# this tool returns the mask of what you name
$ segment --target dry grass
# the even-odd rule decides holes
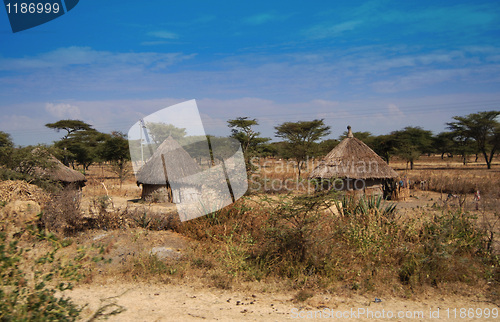
[[[497,291],[499,281],[498,258],[490,257],[498,228],[493,216],[498,209],[500,180],[498,162],[491,171],[480,165],[450,164],[439,159],[422,157],[415,165],[415,170],[405,171],[405,163],[396,161],[390,164],[413,180],[426,180],[430,189],[445,193],[464,194],[471,200],[470,192],[479,188],[483,197],[481,210],[483,225],[469,215],[437,209],[432,215],[386,218],[373,209],[362,214],[338,216],[327,209],[328,197],[317,204],[303,193],[309,190],[300,184],[291,196],[282,194],[288,189],[260,189],[258,193],[216,213],[182,223],[175,216],[151,211],[144,205],[121,208],[109,203],[108,195],[114,201],[139,199],[140,193],[133,178],[127,179],[121,189],[119,180],[108,165],[93,166],[87,174],[88,184],[83,190],[83,200],[89,201],[97,215],[90,220],[73,215],[78,207],[62,197],[53,201],[46,216],[45,225],[69,235],[96,228],[117,233],[116,243],[107,242],[95,247],[103,249],[103,259],[120,249],[119,242],[130,248],[143,248],[123,263],[120,256],[109,265],[104,265],[104,260],[94,264],[99,268],[99,276],[89,277],[88,282],[97,277],[153,281],[168,283],[187,280],[223,289],[239,288],[251,282],[263,288],[273,285],[273,289],[294,290],[296,301],[304,301],[310,294],[303,290],[334,292],[374,292],[399,296],[408,296],[427,287],[459,291],[464,285],[484,294]],[[180,258],[164,259],[150,254],[142,242],[159,232],[152,230],[172,230],[190,238],[189,248],[184,249]],[[259,164],[257,182],[297,182],[297,169],[292,162],[262,159]],[[305,179],[318,160],[309,160],[302,174]],[[82,243],[94,243],[87,235]],[[272,196],[260,192],[276,190]]]
[[[383,207],[346,213],[340,217],[326,211],[322,201],[287,198],[258,204],[252,201],[240,202],[210,217],[198,218],[180,226],[180,232],[199,241],[188,259],[190,270],[206,271],[211,278],[220,282],[218,287],[227,288],[227,284],[240,285],[248,281],[258,281],[268,283],[281,283],[282,289],[295,290],[318,290],[332,292],[350,291],[363,293],[368,292],[396,296],[408,296],[429,287],[459,292],[465,286],[482,288],[483,294],[497,290],[500,277],[497,259],[490,255],[491,247],[487,235],[476,226],[474,217],[451,212],[440,215],[406,219],[382,215]],[[222,275],[208,272],[225,272],[229,279],[222,279]],[[297,301],[304,297],[297,295]],[[490,283],[485,292],[486,283]]]

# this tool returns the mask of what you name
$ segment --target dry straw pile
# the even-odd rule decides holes
[[[9,180],[7,181],[0,181],[0,201],[6,202],[6,203],[17,200],[24,201],[34,201],[41,204],[49,200],[49,195],[42,189],[35,185],[30,184],[24,181],[17,180],[15,181]]]

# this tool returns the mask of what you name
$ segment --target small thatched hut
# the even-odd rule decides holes
[[[57,182],[61,183],[65,187],[70,187],[76,189],[80,189],[85,186],[85,183],[87,180],[84,175],[80,172],[70,168],[66,166],[54,156],[46,151],[37,148],[32,151],[33,154],[39,154],[43,157],[48,157],[47,165],[44,169],[40,168],[35,168],[34,171],[36,175]]]
[[[316,179],[322,184],[317,187],[322,188],[349,191],[355,194],[378,195],[389,196],[391,192],[392,182],[398,175],[386,162],[364,143],[353,136],[350,125],[348,128],[348,135],[343,141],[327,154],[324,160],[313,170],[309,176],[310,179]]]
[[[139,170],[136,174],[137,185],[142,185],[142,199],[150,201],[173,202],[173,203],[188,202],[194,200],[199,196],[202,183],[196,181],[190,177],[200,172],[199,166],[189,154],[181,147],[179,143],[169,136],[158,148],[146,163]],[[171,189],[173,185],[176,189]]]

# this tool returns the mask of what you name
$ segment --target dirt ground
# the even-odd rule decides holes
[[[345,321],[366,320],[380,321],[391,320],[401,321],[405,320],[426,321],[432,320],[457,321],[466,321],[485,320],[478,317],[479,312],[483,313],[490,312],[498,317],[498,306],[477,297],[465,298],[451,295],[445,297],[427,293],[414,300],[406,300],[391,298],[380,298],[357,296],[348,298],[325,294],[316,295],[303,303],[294,303],[292,295],[279,293],[262,293],[247,291],[228,291],[186,284],[182,285],[156,285],[140,283],[126,284],[115,281],[102,285],[94,284],[79,287],[67,293],[76,303],[87,304],[82,313],[82,318],[87,320],[95,316],[98,309],[107,306],[103,312],[122,311],[121,313],[109,317],[109,321],[199,321],[203,320],[216,321],[276,321],[300,319],[323,319],[334,318]],[[465,317],[462,309],[466,309],[469,315]]]
[[[201,284],[200,280],[192,280],[188,277],[173,283],[155,283],[123,281],[108,273],[101,278],[97,275],[92,283],[77,286],[74,290],[65,292],[74,302],[85,306],[81,316],[83,320],[88,320],[100,318],[115,311],[121,313],[107,316],[110,321],[193,321],[206,320],[229,321],[277,321],[303,318],[312,319],[339,318],[334,316],[342,313],[342,320],[350,321],[359,320],[408,320],[427,321],[431,318],[450,321],[464,321],[481,320],[477,314],[485,312],[498,313],[499,306],[479,295],[470,296],[436,293],[427,293],[408,299],[369,295],[340,295],[315,292],[313,297],[301,303],[295,300],[295,293],[279,291],[270,286],[268,291],[261,285],[242,285],[232,290],[225,290]],[[167,231],[148,231],[139,229],[88,232],[77,238],[78,244],[99,243],[111,246],[107,256],[117,265],[123,264],[139,255],[155,253],[159,258],[173,260],[178,256],[182,256],[188,240],[181,235]],[[414,215],[419,212],[428,212],[443,203],[441,193],[425,191],[414,191],[411,197],[405,201],[397,202],[402,216]],[[116,203],[127,202],[124,198]]]

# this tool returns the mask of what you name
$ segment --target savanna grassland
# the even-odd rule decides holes
[[[107,317],[118,320],[153,319],[162,320],[185,319],[286,319],[291,317],[291,309],[349,308],[355,306],[389,308],[465,305],[472,308],[498,308],[500,304],[500,234],[500,160],[496,159],[489,171],[481,160],[464,165],[459,159],[422,156],[409,171],[406,162],[395,159],[389,164],[402,176],[407,176],[413,184],[410,197],[399,201],[386,201],[375,198],[351,199],[334,192],[312,193],[305,182],[313,161],[305,167],[299,179],[293,162],[284,167],[277,160],[263,159],[256,163],[248,194],[232,205],[209,215],[181,223],[176,216],[174,205],[142,202],[132,174],[122,184],[108,165],[91,166],[86,175],[88,180],[80,196],[68,191],[52,195],[34,187],[14,183],[1,202],[2,211],[0,256],[3,282],[0,308],[5,320],[87,319],[92,320]],[[17,200],[30,200],[40,205],[40,215],[14,222],[13,218],[21,218],[20,213],[38,212],[37,209],[16,209],[12,203]],[[278,182],[297,183],[298,189],[284,189]],[[477,189],[481,196],[479,203],[473,198]],[[374,297],[383,299],[381,303],[373,304]]]

